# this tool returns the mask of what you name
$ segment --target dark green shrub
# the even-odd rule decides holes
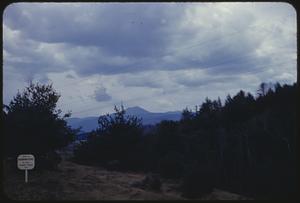
[[[56,108],[57,103],[60,97],[60,95],[53,89],[52,85],[43,85],[31,83],[22,93],[18,92],[14,98],[10,101],[9,105],[5,105],[4,107],[7,113],[5,113],[4,138],[4,151],[6,157],[16,157],[20,154],[32,154],[37,157],[40,156],[45,156],[49,153],[68,145],[69,143],[73,141],[77,130],[72,129],[67,124],[66,118],[70,117],[71,114],[66,114],[61,117],[61,110]]]
[[[86,142],[78,146],[74,153],[74,160],[80,163],[101,165],[110,169],[117,170],[135,170],[139,169],[144,165],[142,164],[143,158],[140,146],[142,137],[142,120],[134,116],[126,115],[123,105],[121,108],[115,107],[116,114],[100,116],[98,121],[99,127],[96,131],[93,131]]]

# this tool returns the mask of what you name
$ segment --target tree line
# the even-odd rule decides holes
[[[296,82],[292,85],[270,84],[262,83],[259,87],[255,96],[242,90],[233,96],[228,95],[223,104],[220,99],[214,100],[206,98],[204,102],[193,110],[187,108],[183,110],[180,121],[163,121],[154,126],[152,131],[145,133],[143,129],[142,120],[132,115],[127,115],[123,106],[119,107],[115,106],[115,114],[100,116],[98,120],[98,128],[89,133],[88,140],[80,144],[75,150],[73,160],[82,164],[99,165],[112,170],[155,172],[164,178],[181,180],[180,190],[183,196],[190,198],[197,198],[215,188],[219,188],[258,198],[287,198],[294,194],[296,182],[295,158],[296,116]],[[71,142],[78,131],[67,126],[65,119],[71,114],[59,116],[61,112],[54,109],[59,96],[49,85],[31,85],[22,94],[18,93],[3,112],[6,129],[5,134],[7,143],[6,152],[11,155],[25,152],[36,153],[42,156]]]

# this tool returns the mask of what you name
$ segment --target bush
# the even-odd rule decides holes
[[[46,156],[47,153],[54,151],[68,145],[74,138],[77,130],[72,129],[67,125],[66,118],[70,117],[71,114],[66,114],[61,117],[61,110],[56,108],[56,104],[61,96],[53,89],[52,85],[43,85],[31,83],[22,93],[18,92],[16,96],[10,101],[9,105],[4,105],[5,110],[6,108],[4,129],[5,135],[4,140],[4,151],[6,157],[15,157],[21,154],[32,154],[36,156]]]
[[[206,194],[210,193],[213,189],[215,186],[216,175],[215,170],[211,167],[207,165],[205,166],[201,166],[197,164],[192,166],[191,165],[191,170],[187,172],[187,173],[183,179],[181,186],[182,196],[188,198],[199,198]]]
[[[99,128],[95,131],[91,132],[87,141],[78,146],[74,153],[74,160],[80,163],[102,165],[114,170],[136,170],[142,167],[142,161],[143,159],[140,147],[142,136],[142,120],[134,116],[126,115],[123,105],[120,109],[115,107],[116,114],[100,116],[98,120]]]

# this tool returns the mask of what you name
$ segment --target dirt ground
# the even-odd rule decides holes
[[[177,189],[179,184],[180,183],[168,180],[162,180],[162,187],[161,191],[157,192],[137,188],[131,186],[131,183],[143,180],[146,174],[138,173],[129,173],[110,171],[97,167],[81,165],[65,160],[60,163],[58,170],[52,171],[29,171],[29,183],[24,183],[24,171],[20,171],[12,170],[6,167],[4,171],[4,192],[9,199],[18,200],[180,200],[184,199]],[[212,193],[202,198],[202,199],[209,200],[227,199],[231,200],[244,199],[248,199],[239,195],[215,189]]]

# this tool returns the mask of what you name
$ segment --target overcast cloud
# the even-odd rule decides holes
[[[106,88],[104,87],[99,87],[95,90],[94,94],[96,101],[101,102],[107,101],[111,100],[111,96],[106,92]]]
[[[198,105],[207,97],[214,99],[219,96],[223,99],[229,94],[234,94],[241,89],[254,93],[261,82],[270,82],[291,83],[296,82],[296,13],[293,7],[286,3],[13,3],[6,8],[3,15],[4,103],[8,103],[18,90],[22,90],[29,80],[44,83],[53,82],[55,89],[62,94],[59,104],[63,111],[72,110],[74,117],[97,115],[112,111],[114,104],[118,105],[122,102],[127,107],[138,105],[150,111],[156,112],[177,110]]]

